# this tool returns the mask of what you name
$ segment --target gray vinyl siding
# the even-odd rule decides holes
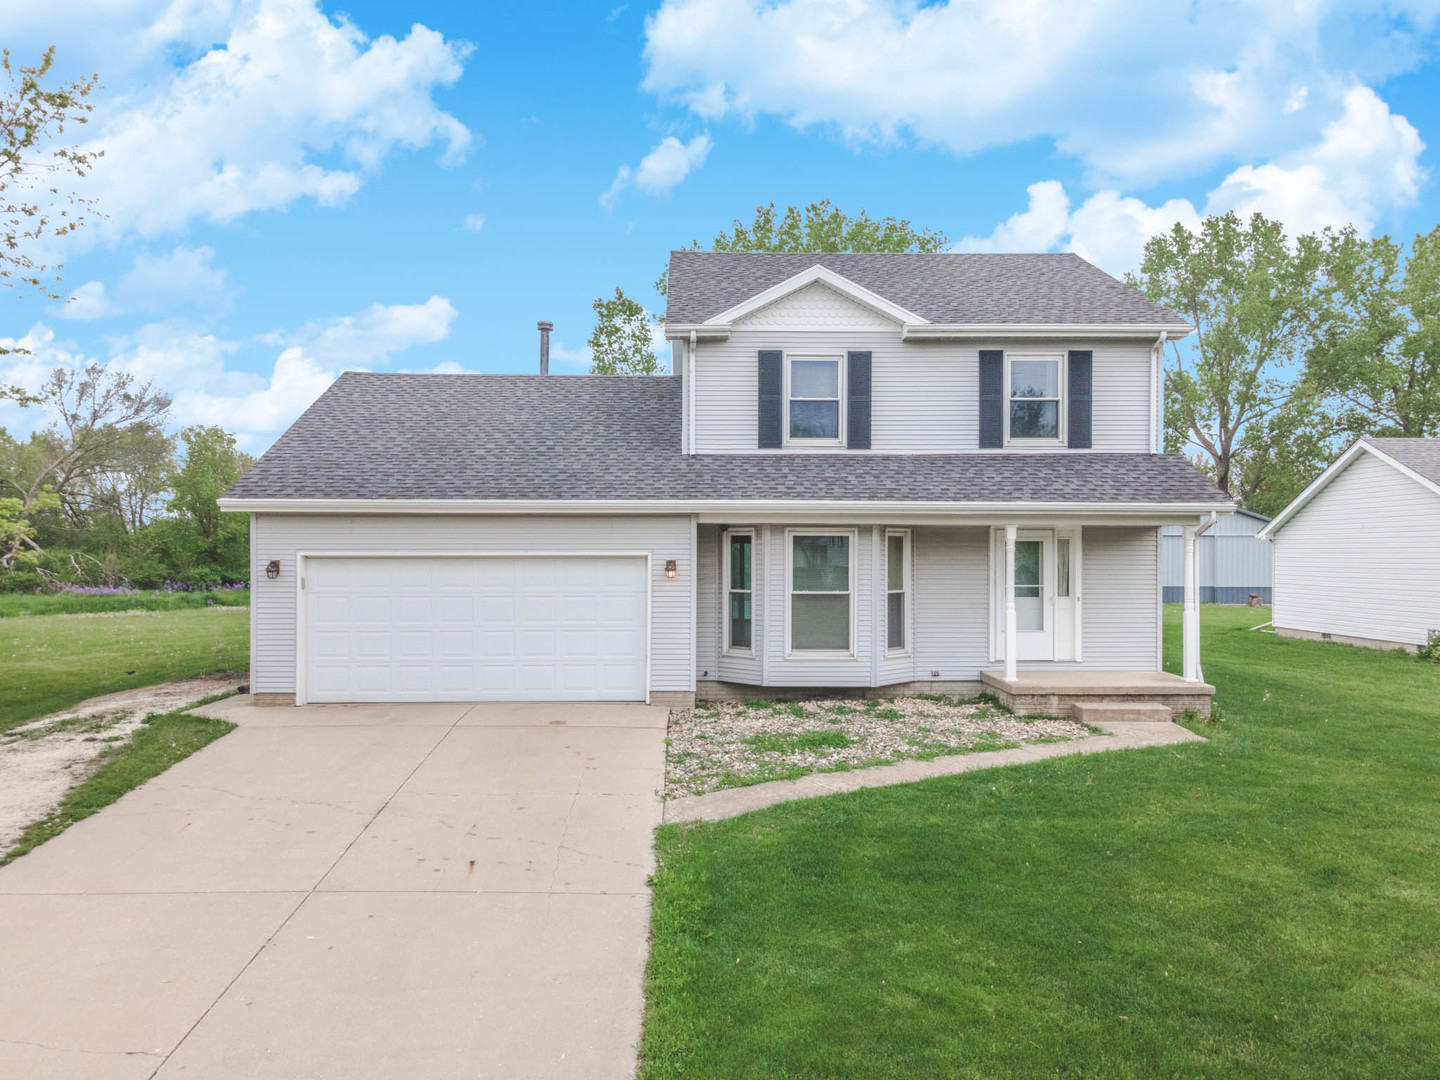
[[[736,329],[725,342],[700,342],[694,356],[696,453],[795,453],[797,448],[758,451],[757,400],[757,353],[768,348],[841,355],[850,350],[869,350],[872,355],[872,453],[952,453],[978,450],[978,354],[982,348],[1060,353],[1075,343],[1094,352],[1093,450],[1099,452],[1150,452],[1150,350],[1146,342],[1066,342],[1000,341],[981,343],[901,342],[899,327],[891,331],[816,331]]]
[[[1160,645],[1159,610],[1160,603],[1157,528],[1085,527],[1082,539],[1082,664],[1055,666],[1118,670],[1157,671]]]
[[[1275,627],[1418,645],[1425,644],[1427,633],[1440,625],[1440,495],[1368,453],[1362,453],[1275,534],[1275,574],[1273,619]]]
[[[718,657],[719,680],[776,687],[835,686],[880,686],[913,680],[973,681],[982,668],[992,668],[990,620],[999,616],[990,606],[990,530],[985,527],[913,526],[910,654],[894,657],[885,656],[883,550],[884,526],[857,526],[856,638],[854,658],[785,656],[785,526],[756,526],[756,563],[755,640],[765,642],[764,670],[756,658]],[[1154,527],[1084,528],[1082,537],[1081,564],[1083,662],[1021,664],[1022,670],[1067,669],[1158,670],[1159,636],[1158,530]],[[719,627],[723,613],[722,578],[716,573],[708,590],[702,573],[698,617],[699,625]],[[700,563],[719,562],[720,531],[702,527]]]
[[[915,528],[915,666],[918,679],[976,680],[980,668],[988,665],[990,645],[989,630],[989,528],[979,527],[957,528],[921,527]]]
[[[463,515],[313,515],[253,514],[251,686],[257,693],[293,693],[296,688],[296,553],[342,552],[465,553],[652,553],[651,612],[651,690],[693,690],[691,667],[696,625],[691,606],[691,520],[690,516],[644,517],[498,517]],[[265,577],[264,567],[272,558],[281,560],[281,576],[272,582]],[[677,559],[677,578],[664,577],[664,562]]]

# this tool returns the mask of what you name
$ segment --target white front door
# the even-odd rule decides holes
[[[505,557],[313,557],[305,559],[304,698],[311,702],[368,702],[515,700],[645,700],[647,621],[646,559],[634,557]]]
[[[1053,532],[1046,530],[1022,530],[1017,533],[1014,564],[1017,641],[1016,659],[1021,661],[1050,660],[1055,659],[1054,626],[1055,543]]]

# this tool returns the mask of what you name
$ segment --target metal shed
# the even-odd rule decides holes
[[[1273,544],[1257,535],[1270,519],[1262,515],[1244,509],[1219,517],[1214,526],[1198,538],[1198,555],[1200,582],[1200,603],[1247,604],[1253,592],[1265,604],[1272,603],[1273,563]],[[1183,603],[1183,539],[1179,526],[1162,528],[1161,574],[1164,603]]]

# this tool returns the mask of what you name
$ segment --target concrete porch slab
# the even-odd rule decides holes
[[[1066,717],[1077,702],[1154,702],[1168,706],[1173,714],[1192,712],[1201,717],[1209,717],[1215,687],[1205,683],[1190,682],[1166,672],[1084,670],[1020,671],[1015,680],[1007,680],[1001,671],[981,670],[980,677],[983,689],[994,694],[1003,705],[1021,714],[1036,713]]]

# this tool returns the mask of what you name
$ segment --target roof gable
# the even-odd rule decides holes
[[[1354,443],[1332,463],[1258,534],[1262,538],[1271,538],[1363,454],[1387,465],[1440,496],[1440,439],[1406,439],[1402,438],[1374,439],[1363,437]]]
[[[774,289],[767,291],[768,299],[759,303],[746,302],[740,314],[724,313],[711,321],[748,329],[897,330],[915,316],[851,285],[818,267],[819,274],[804,273]]]
[[[868,295],[901,312],[906,323],[954,326],[1104,326],[1142,330],[1164,328],[1179,334],[1190,330],[1185,320],[1073,254],[983,254],[702,252],[672,251],[667,288],[667,328],[689,328],[720,323],[762,306],[797,285],[794,280],[819,268],[834,275],[827,283]]]

